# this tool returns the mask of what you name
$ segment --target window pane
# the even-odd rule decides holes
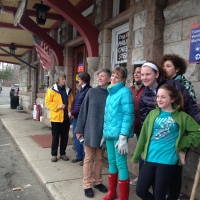
[[[119,11],[119,13],[121,13],[128,9],[130,6],[130,0],[120,0]]]

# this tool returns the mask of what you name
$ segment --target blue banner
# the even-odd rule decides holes
[[[200,24],[195,24],[197,25],[192,25],[191,28],[190,46],[190,52],[189,59],[189,63],[200,63]]]

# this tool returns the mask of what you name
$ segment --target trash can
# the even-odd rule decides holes
[[[16,109],[19,104],[19,96],[11,96],[10,101],[10,108],[12,109]]]

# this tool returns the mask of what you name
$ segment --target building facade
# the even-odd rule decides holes
[[[47,81],[52,85],[54,74],[60,70],[64,71],[67,75],[67,85],[75,90],[75,84],[78,72],[87,71],[91,76],[91,84],[94,88],[97,84],[96,72],[100,69],[105,68],[113,69],[116,66],[123,66],[127,68],[128,74],[126,84],[129,88],[133,81],[133,65],[139,61],[150,60],[158,62],[163,54],[174,53],[179,55],[188,61],[190,45],[190,26],[200,22],[200,0],[108,0],[95,0],[93,5],[87,8],[82,14],[98,31],[98,56],[90,56],[89,46],[83,36],[84,34],[78,31],[73,24],[66,20],[63,20],[60,26],[50,32],[50,36],[56,40],[63,48],[63,53],[64,57],[63,66],[55,66],[45,73],[39,61],[35,49],[23,56],[24,60],[37,68],[38,70],[28,68],[21,64],[20,69],[20,83],[21,89],[20,94],[21,102],[24,108],[30,111],[35,103],[44,105],[43,110],[43,122],[49,125],[49,111],[45,108],[44,101],[45,93],[39,91],[39,86]],[[190,148],[187,158],[187,163],[184,169],[183,177],[184,177],[182,192],[189,196],[192,188],[200,151],[200,147],[196,148]],[[195,89],[198,105],[200,102],[200,64],[188,64],[188,68],[186,74],[186,78],[191,81]],[[134,138],[129,141],[129,153],[128,157],[130,161],[136,142]],[[197,187],[196,199],[200,199],[200,187]],[[132,164],[129,161],[129,168],[130,172],[134,173]],[[28,84],[32,84],[31,91],[26,90]]]

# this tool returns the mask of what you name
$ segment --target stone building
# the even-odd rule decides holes
[[[200,0],[108,0],[95,0],[92,5],[85,10],[82,14],[99,32],[97,37],[98,47],[98,55],[89,56],[89,46],[90,38],[86,40],[82,29],[77,31],[76,26],[65,19],[59,26],[51,31],[50,36],[63,46],[64,61],[63,66],[55,66],[45,73],[42,67],[36,53],[35,49],[23,56],[24,60],[37,68],[37,74],[35,69],[28,68],[23,64],[21,64],[20,71],[21,76],[20,83],[21,88],[20,99],[24,109],[30,111],[33,107],[34,102],[44,105],[44,100],[45,93],[39,92],[38,88],[44,82],[46,77],[49,77],[50,86],[53,82],[53,77],[56,71],[62,70],[66,72],[67,76],[67,85],[75,90],[75,84],[77,71],[87,71],[91,76],[91,86],[97,86],[96,72],[102,68],[113,68],[119,65],[126,67],[128,71],[127,86],[132,84],[133,65],[139,61],[146,60],[152,60],[158,62],[163,54],[170,53],[174,53],[179,55],[188,60],[189,56],[190,40],[190,26],[200,22]],[[192,187],[200,153],[200,147],[196,148],[191,148],[187,157],[187,163],[184,169],[183,177],[184,177],[182,192],[187,195],[190,195]],[[200,103],[200,95],[199,91],[200,85],[200,64],[188,64],[188,68],[186,76],[194,86],[198,103]],[[49,125],[49,112],[44,106],[43,111],[43,122]],[[129,153],[128,157],[130,158],[135,147],[135,139],[131,139],[129,146]],[[31,92],[27,92],[26,84],[32,84]],[[200,187],[198,187],[196,198],[200,200]],[[130,172],[134,173],[132,164],[129,161],[129,166]]]

